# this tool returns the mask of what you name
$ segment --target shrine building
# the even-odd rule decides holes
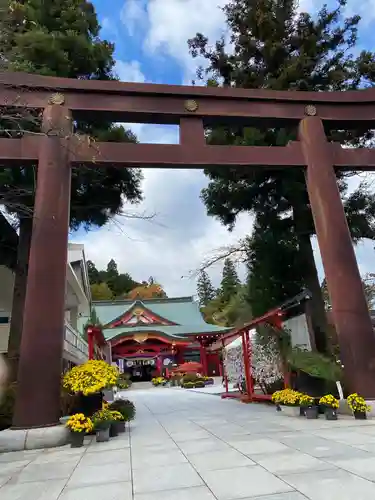
[[[218,354],[209,352],[209,346],[230,329],[206,323],[200,311],[199,304],[189,297],[163,298],[105,301],[95,301],[91,304],[101,325],[101,334],[111,347],[112,361],[117,363],[121,371],[130,373],[132,379],[136,381],[144,381],[151,380],[152,376],[188,361],[200,362],[203,367],[203,374],[213,376],[220,374],[220,362]]]

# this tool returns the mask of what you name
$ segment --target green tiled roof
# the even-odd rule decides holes
[[[154,325],[135,327],[121,327],[105,329],[103,330],[103,334],[106,340],[109,340],[119,335],[123,334],[124,336],[144,332],[157,332],[165,336],[171,337],[182,340],[185,339],[188,334],[213,333],[221,333],[229,330],[228,328],[224,328],[209,324],[205,324],[205,328],[199,327],[195,325],[170,326]]]
[[[104,336],[108,340],[122,333],[125,335],[145,331],[156,331],[170,337],[180,338],[190,334],[227,332],[230,329],[209,324],[205,322],[200,311],[198,303],[194,301],[192,297],[181,297],[183,298],[134,300],[94,301],[92,304],[102,325],[108,324],[117,318],[122,316],[134,306],[142,307],[150,310],[155,314],[176,324],[177,326],[154,325],[121,327],[105,329],[103,331]],[[80,318],[82,325],[86,323],[87,318]]]

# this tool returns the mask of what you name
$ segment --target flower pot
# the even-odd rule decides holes
[[[309,419],[317,419],[318,417],[318,407],[316,406],[308,406],[310,407],[306,407],[305,412],[306,418]]]
[[[367,415],[366,412],[359,412],[355,411],[354,414],[355,419],[361,420],[365,420],[367,419]]]
[[[125,431],[125,421],[115,421],[113,424],[116,429],[118,434],[120,433],[124,433]]]
[[[300,407],[298,406],[292,406],[280,405],[281,409],[281,414],[287,416],[292,417],[296,417],[300,416]]]
[[[337,420],[338,418],[337,414],[337,410],[335,408],[327,407],[325,409],[325,418],[328,420]]]
[[[117,426],[117,422],[112,422],[109,429],[109,436],[112,437],[117,437],[119,433],[118,430]]]
[[[79,448],[83,446],[85,434],[84,432],[71,432],[70,434],[70,438],[71,448]]]
[[[110,427],[106,427],[108,428],[103,428],[97,429],[96,434],[96,442],[105,442],[109,441],[110,435]]]

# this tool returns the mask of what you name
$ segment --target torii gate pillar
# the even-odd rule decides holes
[[[344,367],[346,386],[350,392],[359,392],[365,398],[375,398],[375,336],[354,251],[353,245],[337,183],[332,156],[333,149],[328,142],[321,119],[316,116],[310,116],[300,121],[299,136],[307,165],[306,180],[308,192],[329,293],[337,332],[340,345],[341,357]]]
[[[70,200],[71,174],[69,159],[69,138],[72,132],[72,122],[70,110],[60,104],[48,105],[44,111],[42,127],[44,134],[40,139],[38,171],[33,220],[33,229],[30,249],[29,266],[18,377],[18,382],[13,422],[13,428],[27,428],[48,426],[57,424],[59,419],[63,346],[64,340],[64,316]]]

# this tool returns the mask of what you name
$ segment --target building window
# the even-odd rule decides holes
[[[9,322],[9,317],[0,317],[0,324],[8,324]]]

